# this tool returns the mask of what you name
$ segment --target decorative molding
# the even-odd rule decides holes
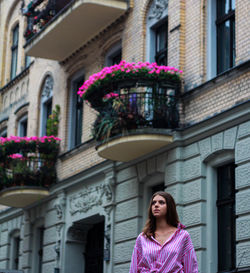
[[[155,19],[160,20],[164,12],[168,7],[168,0],[155,0],[152,5],[151,10],[150,8],[149,20]]]
[[[50,98],[52,96],[53,86],[53,78],[51,76],[47,76],[45,80],[42,93],[42,97]]]
[[[63,196],[62,197],[57,199],[54,205],[55,210],[56,208],[57,216],[58,220],[62,220],[64,216],[65,209],[66,203],[66,199],[65,195]]]
[[[87,187],[82,191],[70,197],[69,202],[70,200],[70,214],[73,215],[79,212],[81,213],[85,213],[91,209],[92,208],[97,206],[101,206],[112,201],[113,196],[111,188],[111,186],[107,184],[102,184],[97,186]]]

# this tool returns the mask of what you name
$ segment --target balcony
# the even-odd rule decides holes
[[[31,56],[61,61],[68,57],[87,42],[124,14],[128,8],[128,2],[125,0],[43,0],[33,0],[24,10],[24,15],[27,16],[28,25],[25,34],[27,41],[25,46],[26,54]]]
[[[0,138],[0,204],[12,207],[16,207],[23,208],[49,195],[49,187],[56,182],[56,173],[55,164],[59,149],[59,139],[52,137],[43,137],[39,138],[35,137],[28,138],[26,137],[22,138],[18,137]]]
[[[149,64],[146,68],[144,64],[130,64],[122,61],[120,65],[116,65],[110,68],[105,68],[100,72],[92,76],[83,85],[78,92],[98,113],[96,120],[93,126],[92,132],[93,136],[97,142],[96,149],[100,157],[116,161],[127,162],[150,153],[170,144],[173,140],[172,131],[179,126],[178,104],[180,85],[180,79],[177,71],[173,72],[172,68],[153,66]]]

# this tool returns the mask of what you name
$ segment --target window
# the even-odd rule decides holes
[[[122,52],[121,45],[122,44],[118,43],[109,50],[106,55],[105,64],[107,66],[111,66],[115,64],[119,64],[122,58]]]
[[[147,46],[147,58],[149,62],[155,62],[159,65],[167,65],[168,53],[168,1],[166,0],[161,1],[161,4],[159,5],[158,1],[154,0],[150,6],[148,11],[146,24],[147,24],[146,40]]]
[[[7,137],[7,128],[4,128],[0,130],[0,137]]]
[[[164,183],[162,183],[151,187],[151,191],[152,195],[156,192],[161,191],[165,191],[165,187]]]
[[[20,240],[20,236],[19,231],[16,231],[11,235],[10,240],[10,267],[15,270],[19,269],[19,258]]]
[[[43,226],[39,226],[35,228],[35,230],[33,238],[33,251],[34,249],[33,257],[33,262],[32,266],[34,271],[32,272],[42,273],[43,255],[43,250],[44,232],[44,228]]]
[[[166,21],[155,29],[155,62],[159,65],[167,65],[168,51],[168,22]]]
[[[13,78],[15,78],[17,70],[17,65],[18,53],[18,49],[19,31],[19,25],[18,25],[13,29],[12,34],[12,39],[11,56],[11,73],[10,77],[12,81]]]
[[[53,79],[51,76],[47,76],[45,79],[42,91],[41,98],[41,103],[40,110],[41,108],[40,119],[40,135],[42,136],[46,135],[47,129],[47,123],[48,119],[52,112],[52,106],[53,86]]]
[[[84,76],[80,75],[82,76],[76,77],[74,78],[72,82],[71,89],[71,113],[70,132],[70,136],[69,143],[70,149],[72,149],[78,145],[82,143],[82,133],[83,113],[83,100],[77,93],[77,91],[83,83],[84,81]]]
[[[27,130],[28,122],[28,118],[26,114],[25,116],[24,116],[21,118],[20,119],[18,122],[18,136],[23,137],[27,136]]]
[[[228,164],[217,169],[217,199],[216,206],[217,204],[218,226],[218,272],[230,272],[236,268],[235,260],[236,261],[235,253],[236,253],[235,245],[236,241],[235,226],[235,164]]]
[[[216,21],[217,37],[217,74],[219,74],[235,65],[235,0],[217,0],[217,17]]]

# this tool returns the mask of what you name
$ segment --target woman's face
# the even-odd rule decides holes
[[[165,216],[163,217],[165,217],[167,213],[167,206],[165,198],[159,195],[157,195],[153,198],[151,208],[153,216],[157,217],[157,218]]]

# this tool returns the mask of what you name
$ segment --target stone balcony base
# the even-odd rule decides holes
[[[98,146],[96,148],[99,156],[103,158],[112,160],[114,161],[127,162],[148,154],[161,148],[172,143],[173,139],[171,134],[162,135],[164,134],[153,134],[147,133],[149,134],[126,135],[126,136],[117,137]]]
[[[49,191],[48,190],[44,188],[34,187],[29,187],[22,186],[18,187],[14,187],[5,189],[0,192],[0,204],[11,207],[22,208],[23,208],[49,195]]]

